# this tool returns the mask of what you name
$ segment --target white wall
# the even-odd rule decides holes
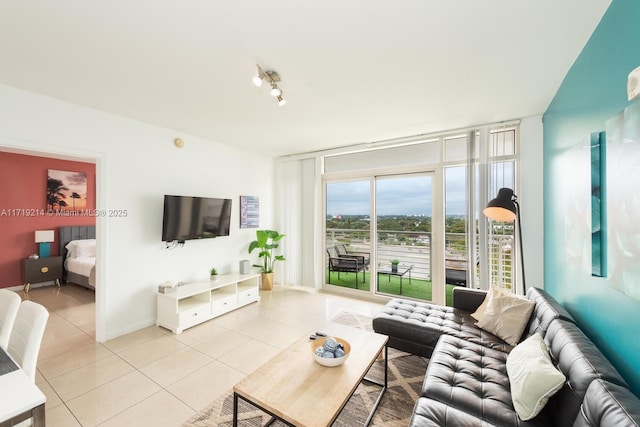
[[[237,271],[239,259],[255,259],[247,253],[248,243],[255,237],[255,229],[239,230],[239,195],[260,196],[260,228],[270,228],[273,220],[273,159],[175,131],[131,120],[6,86],[0,85],[0,149],[24,150],[61,156],[86,159],[97,162],[97,209],[127,209],[127,218],[97,218],[98,245],[97,340],[102,341],[122,335],[155,323],[157,285],[164,280],[189,281],[208,278],[209,267],[216,266],[223,273]],[[183,248],[167,250],[161,240],[163,194],[232,198],[231,236],[199,241],[188,241]],[[177,136],[185,140],[185,148],[179,149],[172,143]]]
[[[525,263],[525,278],[527,288],[536,287],[544,287],[544,245],[543,232],[544,228],[543,211],[544,198],[543,187],[543,125],[541,116],[522,118],[520,126],[520,159],[519,157],[521,193],[518,198],[521,208],[521,215],[523,239],[523,248]]]

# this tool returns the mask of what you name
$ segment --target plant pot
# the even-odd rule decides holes
[[[273,288],[274,278],[274,274],[273,272],[271,273],[262,273],[261,277],[262,287],[263,290],[270,290]]]
[[[391,270],[394,274],[395,273],[398,271],[398,265],[396,264],[392,264],[391,266]]]
[[[210,280],[212,281],[216,281],[218,279],[219,275],[215,274],[217,275],[210,275]]]

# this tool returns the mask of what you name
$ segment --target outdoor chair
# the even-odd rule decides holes
[[[446,268],[446,278],[445,283],[456,286],[460,286],[467,287],[467,269],[460,269]]]
[[[354,255],[346,256],[339,256],[337,249],[334,246],[333,248],[327,248],[329,271],[329,284],[331,284],[331,272],[338,272],[338,280],[340,277],[340,273],[355,273],[356,281],[356,289],[358,289],[358,274],[361,270],[363,277],[362,281],[365,282],[365,271],[367,267],[364,256],[358,256]]]
[[[368,266],[370,262],[368,253],[357,252],[353,251],[348,251],[345,244],[341,244],[334,246],[337,252],[339,257],[357,257],[360,259],[362,259],[365,265]]]
[[[446,259],[446,268],[445,283],[452,285],[457,286],[467,287],[467,261],[463,259]],[[476,262],[475,267],[479,266],[480,262],[479,258],[476,258]],[[471,273],[472,277],[474,273],[472,269]]]

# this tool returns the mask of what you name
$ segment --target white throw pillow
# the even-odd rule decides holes
[[[524,422],[537,416],[547,403],[550,397],[562,388],[566,380],[565,376],[554,366],[549,356],[547,348],[542,337],[537,332],[515,347],[507,357],[506,366],[511,388],[512,401],[517,414]]]
[[[488,300],[484,313],[481,319],[477,324],[478,327],[494,334],[513,346],[517,345],[527,325],[533,311],[535,303],[524,298],[502,291],[495,291],[488,294],[487,298]]]
[[[94,245],[92,246],[77,246],[75,249],[74,257],[80,258],[89,257],[95,257],[96,255],[96,246]]]
[[[77,249],[81,247],[93,247],[94,255],[95,256],[96,239],[82,239],[80,240],[74,240],[69,242],[65,247],[67,250],[67,258],[73,258],[81,256],[77,254]],[[87,256],[86,254],[82,256]]]

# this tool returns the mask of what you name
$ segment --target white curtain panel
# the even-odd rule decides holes
[[[316,281],[316,254],[315,245],[317,234],[316,229],[322,225],[318,223],[318,200],[316,158],[308,159],[281,159],[277,164],[276,169],[277,177],[276,182],[280,183],[276,191],[278,199],[277,217],[281,232],[286,235],[282,242],[286,259],[284,267],[280,269],[283,273],[282,282],[286,284],[311,287],[320,287]]]

